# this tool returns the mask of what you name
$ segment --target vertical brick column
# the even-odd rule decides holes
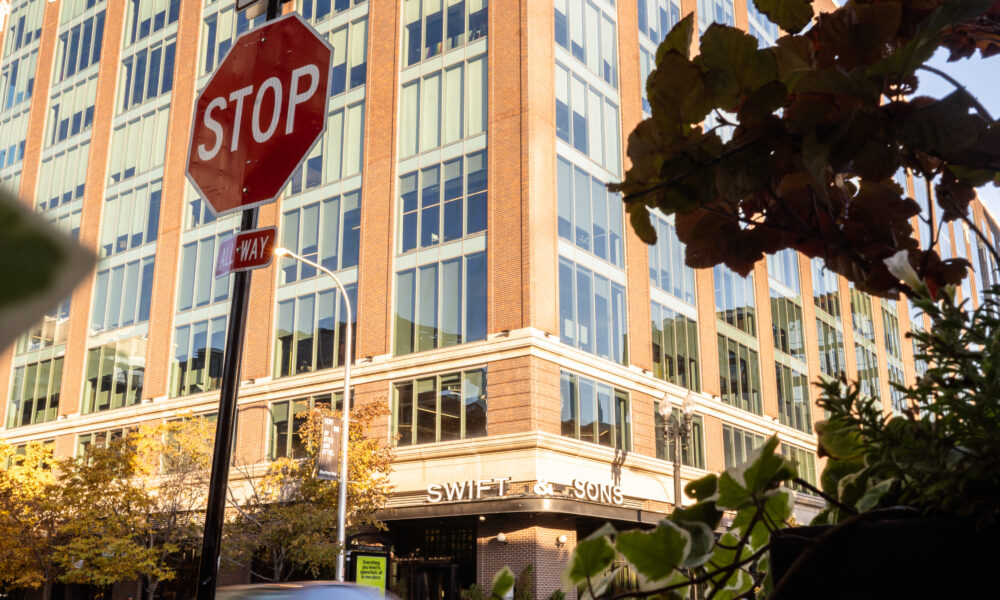
[[[701,381],[701,389],[706,393],[717,396],[721,394],[719,382],[720,370],[725,367],[719,364],[714,287],[714,269],[697,269],[695,273],[696,296],[698,321]]]
[[[94,120],[90,135],[91,139],[79,238],[81,244],[97,252],[107,174],[107,164],[112,136],[112,124],[116,105],[117,83],[119,76],[123,26],[126,4],[109,2],[106,9],[106,18],[95,100]],[[60,416],[79,412],[90,327],[90,317],[94,279],[91,274],[74,291],[71,303],[59,410]]]
[[[662,402],[661,398],[633,391],[630,395],[632,424],[632,452],[645,456],[656,457],[656,439],[663,436],[663,429],[656,427],[656,414],[653,403]]]
[[[484,521],[479,522],[477,530],[477,581],[488,593],[493,576],[504,566],[510,567],[516,578],[528,565],[532,566],[533,598],[546,598],[557,589],[562,589],[561,575],[577,542],[575,518],[543,513],[534,515],[525,513],[508,515],[487,515]],[[576,600],[576,589],[563,589],[568,600]],[[560,535],[566,535],[567,541],[563,546],[556,543]],[[506,543],[500,543],[496,538],[501,531],[506,537]]]
[[[159,367],[146,370],[144,396],[149,398],[167,395],[173,346],[172,330],[175,308],[179,258],[187,183],[185,174],[196,90],[202,2],[182,3],[178,22],[174,80],[172,93],[162,188],[162,200],[152,292],[147,351],[147,364]],[[110,13],[108,23],[114,22]],[[102,68],[108,61],[102,59]]]
[[[370,2],[368,29],[368,75],[366,85],[365,126],[363,167],[364,179],[361,213],[360,254],[358,277],[357,353],[359,357],[382,355],[391,352],[393,255],[393,212],[396,171],[396,119],[398,99],[399,2]]]
[[[41,37],[35,71],[35,79],[30,102],[30,111],[25,144],[19,195],[24,202],[33,208],[35,203],[35,196],[40,166],[40,158],[44,141],[47,111],[50,99],[49,94],[52,77],[60,15],[61,4],[45,2],[43,6],[43,17]]]
[[[628,347],[630,363],[646,370],[653,370],[651,341],[648,264],[648,246],[638,238],[625,215],[625,243],[628,313]],[[641,75],[639,69],[639,48],[637,28],[637,5],[633,2],[619,2],[617,23],[618,31],[619,82],[621,125],[623,168],[622,175],[631,164],[626,155],[628,137],[642,119],[641,96]]]
[[[246,328],[244,336],[244,350],[241,371],[241,380],[256,379],[271,374],[274,335],[275,303],[279,261],[275,260],[266,268],[252,271]],[[258,208],[258,227],[279,226],[280,202]]]
[[[22,202],[30,208],[34,208],[41,151],[44,137],[45,117],[49,100],[49,90],[59,22],[60,4],[44,4],[42,34],[36,68],[36,76],[31,102],[31,109],[27,131],[20,187],[17,193]],[[0,413],[5,424],[9,404],[9,389],[11,378],[11,368],[16,340],[0,352]],[[0,34],[0,57],[4,46],[5,34],[9,26],[9,15]],[[65,366],[63,379],[66,379]]]
[[[551,2],[492,4],[489,9],[488,62],[488,154],[489,168],[488,249],[488,332],[517,329],[528,324],[535,285],[547,284],[550,291],[556,279],[554,235],[555,231],[554,124],[553,75],[551,38],[553,18]],[[557,334],[555,311],[551,309],[550,326],[542,328]],[[538,199],[537,211],[531,211],[531,199]],[[550,247],[547,257],[543,245]],[[545,110],[547,100],[553,105]]]
[[[706,469],[713,472],[720,472],[724,470],[725,466],[725,460],[722,428],[723,424],[722,420],[717,417],[707,415],[703,415],[704,429],[706,460]]]
[[[536,418],[532,429],[555,434],[561,434],[561,385],[559,365],[542,359],[532,358],[532,370],[530,398],[533,405]]]

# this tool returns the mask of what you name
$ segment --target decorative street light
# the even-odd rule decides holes
[[[692,430],[692,419],[695,409],[694,393],[689,391],[682,404],[682,418],[678,419],[674,412],[669,398],[669,394],[665,394],[659,408],[664,425],[665,446],[669,448],[672,443],[674,449],[673,460],[674,498],[675,510],[683,506],[683,495],[681,479],[682,448],[687,447]]]
[[[314,262],[296,254],[285,248],[280,247],[273,250],[274,256],[291,258],[313,267],[332,278],[343,298],[346,311],[346,336],[344,366],[344,387],[342,407],[343,420],[342,424],[339,487],[338,516],[338,538],[339,552],[337,562],[336,576],[338,581],[345,581],[346,523],[346,506],[348,471],[349,428],[350,418],[350,376],[352,360],[352,343],[353,339],[351,301],[344,286],[335,274],[328,269]]]

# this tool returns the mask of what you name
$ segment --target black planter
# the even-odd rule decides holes
[[[831,527],[799,527],[779,531],[771,535],[771,569],[775,586],[783,582],[779,599],[880,599],[890,599],[1000,597],[1000,585],[997,577],[1000,570],[1000,526],[977,532],[972,521],[940,519],[909,519],[857,523],[825,538],[794,572],[788,572],[795,560]]]

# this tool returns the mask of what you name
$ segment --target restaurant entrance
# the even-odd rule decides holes
[[[389,535],[392,540],[395,560],[395,575],[392,587],[394,592],[404,600],[459,600],[461,591],[476,582],[476,520],[469,518],[452,518],[448,519],[425,519],[389,522]]]

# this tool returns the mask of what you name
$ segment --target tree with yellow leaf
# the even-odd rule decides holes
[[[7,465],[6,469],[0,469],[0,587],[10,589],[43,587],[43,600],[49,599],[53,582],[62,570],[55,557],[55,549],[63,540],[62,529],[68,517],[62,498],[62,487],[56,479],[51,451],[40,443],[28,444],[23,454],[18,454],[12,446],[0,440],[0,465]]]
[[[321,440],[322,417],[340,414],[326,406],[318,406],[310,410],[304,423],[296,433],[301,437],[304,457],[281,458],[270,463],[263,477],[256,481],[248,469],[243,469],[245,497],[240,498],[230,489],[230,504],[235,516],[224,528],[224,558],[260,578],[272,581],[285,581],[297,572],[305,572],[315,577],[329,572],[335,567],[338,553],[337,530],[338,482],[320,480],[315,477],[316,460]],[[393,455],[392,449],[382,441],[368,437],[367,432],[375,420],[388,414],[387,407],[378,403],[368,403],[352,408],[349,442],[349,458],[347,506],[347,527],[349,532],[365,527],[385,527],[374,516],[383,507],[391,490],[388,477]],[[254,558],[266,567],[254,571]]]

